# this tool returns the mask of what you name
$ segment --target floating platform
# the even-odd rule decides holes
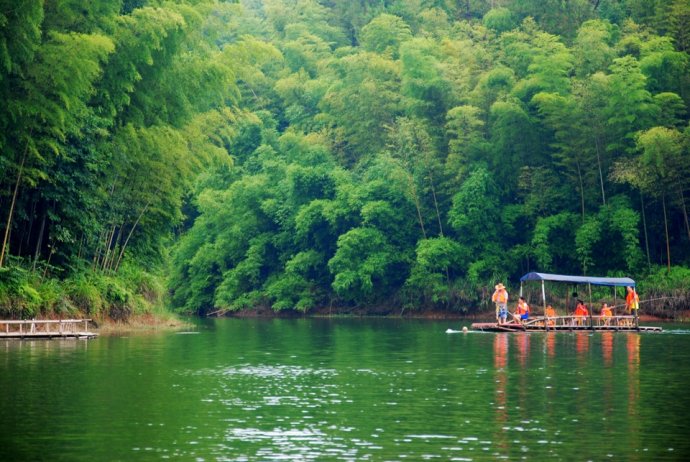
[[[89,330],[89,325],[90,319],[68,319],[64,320],[0,320],[0,339],[4,338],[13,339],[41,339],[64,338],[80,338],[84,339],[95,338],[98,334]]]
[[[596,331],[649,332],[661,332],[663,328],[654,326],[639,326],[639,320],[632,316],[614,316],[610,317],[594,316],[589,317],[562,316],[558,317],[538,317],[532,318],[521,324],[514,322],[499,324],[495,322],[491,323],[472,323],[471,328],[477,331],[500,332],[516,332],[577,331]]]

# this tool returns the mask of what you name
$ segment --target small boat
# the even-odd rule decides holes
[[[594,316],[590,308],[588,316],[541,316],[531,317],[523,322],[509,322],[500,324],[496,322],[474,323],[470,326],[473,330],[495,332],[575,331],[617,331],[640,332],[660,332],[663,328],[654,326],[640,326],[637,314],[633,315]],[[531,272],[521,277],[520,296],[522,296],[524,282],[531,281],[541,281],[543,307],[546,313],[545,281],[553,281],[574,284],[587,284],[589,288],[591,306],[591,285],[618,287],[635,287],[635,281],[630,278],[619,278],[572,276]]]

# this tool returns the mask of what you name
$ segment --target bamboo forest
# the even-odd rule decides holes
[[[690,293],[690,4],[689,0],[240,0],[0,0],[0,315],[14,319],[79,315],[117,319],[159,311],[204,315],[260,310],[282,313],[474,313],[489,308],[493,285],[500,281],[514,285],[528,271],[635,278],[642,297],[666,299],[642,309],[670,319],[689,307]]]

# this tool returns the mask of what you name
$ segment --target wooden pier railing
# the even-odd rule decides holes
[[[92,338],[98,335],[96,333],[89,331],[89,323],[92,319],[33,320],[0,320],[0,338],[58,338],[62,337],[66,338],[70,337],[75,338]]]

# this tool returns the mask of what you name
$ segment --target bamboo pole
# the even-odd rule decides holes
[[[544,318],[544,322],[545,330],[548,331],[548,321],[546,317],[546,310],[545,289],[545,284],[543,278],[541,282],[542,296],[543,306]]]
[[[633,289],[638,298],[637,303],[637,309],[633,310],[635,311],[634,320],[636,329],[639,331],[639,305],[640,305],[639,300],[639,296],[636,291],[636,287],[634,286],[633,285]]]
[[[670,246],[668,227],[668,222],[666,208],[665,195],[662,195],[662,205],[664,220],[664,225],[666,242],[667,260],[667,274],[670,274],[671,267]]]
[[[131,228],[129,233],[124,243],[121,247],[119,255],[117,259],[117,263],[115,265],[115,271],[118,271],[120,265],[124,255],[126,248],[131,237],[134,231],[142,217],[148,209],[152,201],[149,201],[139,215]]]
[[[589,300],[589,304],[590,306],[588,311],[589,315],[590,327],[591,330],[594,330],[593,325],[592,310],[593,312],[592,300],[591,283],[588,283]]]
[[[647,228],[645,209],[644,201],[643,197],[642,190],[640,190],[640,196],[641,208],[643,227],[645,243],[646,254],[648,266],[649,269],[651,269],[651,263],[649,246],[649,242]]]
[[[614,302],[614,307],[617,303],[617,287],[615,286],[613,286]]]
[[[28,148],[28,140],[27,142],[27,146],[23,155],[17,177],[8,214],[4,236],[1,250],[0,251],[0,268],[2,268],[6,251],[8,244],[11,226],[16,202],[23,173],[24,165],[26,160]]]

